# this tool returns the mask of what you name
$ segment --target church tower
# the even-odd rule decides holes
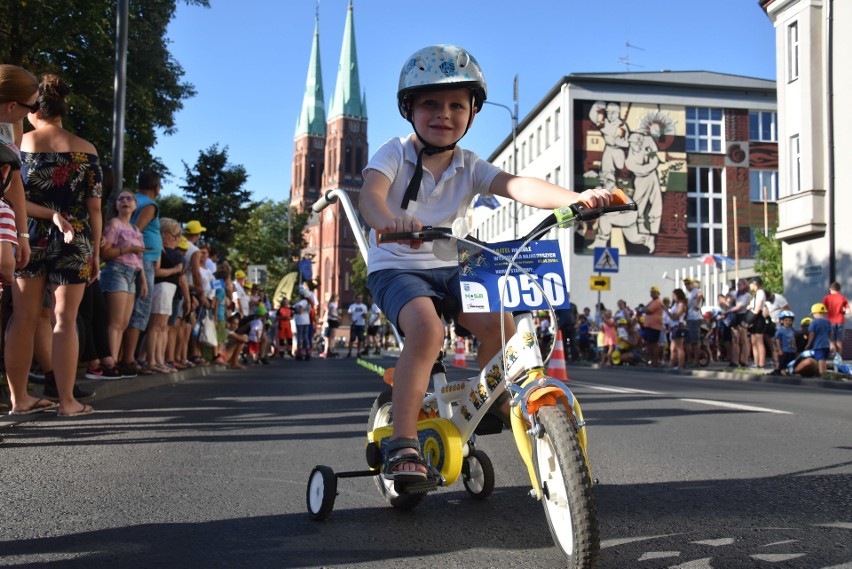
[[[366,100],[361,91],[354,28],[353,5],[350,0],[346,21],[335,89],[329,105],[328,121],[325,126],[324,155],[320,192],[341,188],[347,192],[352,202],[357,208],[359,191],[363,182],[362,171],[368,160]],[[319,288],[318,298],[324,302],[330,294],[337,294],[341,308],[354,301],[354,294],[350,286],[353,269],[351,263],[359,254],[351,228],[340,205],[333,204],[311,219],[307,232],[308,247],[305,252],[313,255],[313,272]],[[307,208],[318,198],[319,194],[300,202],[300,207]]]
[[[297,120],[294,143],[294,154],[292,171],[291,206],[301,210],[308,208],[318,199],[322,183],[325,155],[326,120],[319,47],[318,13],[317,15],[305,90],[301,112]]]

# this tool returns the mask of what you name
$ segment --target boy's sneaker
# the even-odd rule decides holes
[[[125,364],[121,363],[117,366],[120,374],[123,378],[132,378],[137,377],[138,374],[133,364]]]
[[[95,380],[104,378],[104,371],[102,367],[97,367],[99,368],[91,369],[87,368],[85,374],[85,378]]]
[[[113,367],[101,368],[102,374],[101,378],[107,380],[115,380],[122,379],[125,377],[116,366],[111,366]]]

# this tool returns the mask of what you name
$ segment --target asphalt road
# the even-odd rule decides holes
[[[364,428],[371,402],[383,385],[377,375],[346,359],[337,361],[281,362],[240,372],[224,372],[97,402],[94,416],[62,420],[46,414],[2,431],[7,443],[0,445],[2,508],[0,528],[0,566],[24,568],[249,567],[359,567],[548,568],[565,566],[549,535],[541,505],[528,497],[529,483],[508,433],[480,438],[478,447],[489,453],[497,471],[497,489],[488,501],[471,501],[460,483],[432,494],[413,512],[398,512],[385,504],[370,479],[341,479],[333,513],[326,522],[312,522],[304,508],[307,477],[314,464],[326,464],[338,471],[364,468]],[[617,370],[569,369],[575,394],[581,399],[588,424],[602,536],[601,568],[651,568],[852,567],[852,392]]]

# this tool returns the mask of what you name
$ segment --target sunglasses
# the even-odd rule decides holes
[[[38,100],[33,104],[32,105],[18,101],[13,101],[15,102],[19,105],[20,105],[30,110],[31,113],[36,113],[40,108],[40,104]]]
[[[123,201],[135,201],[135,197],[126,195],[124,195],[116,198],[117,203],[118,202]]]

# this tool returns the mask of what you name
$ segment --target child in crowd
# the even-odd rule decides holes
[[[850,312],[850,306],[846,297],[840,292],[841,288],[839,282],[832,282],[829,288],[829,294],[824,296],[823,303],[826,307],[827,311],[827,318],[830,324],[830,347],[832,352],[836,354],[842,354],[842,341],[844,332],[846,315]]]
[[[11,207],[4,201],[0,200],[0,282],[10,285],[14,278],[15,260],[15,250],[18,246],[17,231],[15,221],[15,214]],[[14,172],[20,171],[21,163],[19,157],[12,148],[12,142],[0,136],[0,198],[4,195],[7,188],[11,183]]]
[[[792,311],[786,310],[779,313],[779,321],[781,325],[776,330],[774,338],[775,346],[775,351],[779,354],[778,365],[771,375],[781,375],[786,369],[788,364],[793,361],[796,357],[795,333],[793,329],[794,315]]]
[[[590,347],[591,327],[586,316],[581,314],[578,318],[578,323],[579,323],[577,331],[578,335],[578,346],[581,359],[585,361],[591,360]]]
[[[248,352],[251,364],[268,363],[266,359],[265,344],[264,321],[267,314],[267,308],[262,304],[258,304],[255,308],[255,312],[250,324],[248,338]]]
[[[239,363],[239,358],[246,342],[248,342],[248,335],[240,333],[238,329],[240,323],[241,317],[239,313],[235,312],[228,317],[226,323],[227,337],[223,351],[222,356],[228,363],[228,369],[245,369],[245,366]]]
[[[808,341],[805,350],[813,349],[813,358],[817,363],[820,375],[824,374],[827,369],[827,360],[829,359],[830,343],[830,333],[831,325],[827,318],[827,307],[822,303],[817,303],[811,306],[811,311],[813,319],[809,327]]]
[[[292,310],[287,299],[283,299],[277,312],[278,344],[278,349],[279,357],[283,358],[286,355],[292,355],[292,346],[293,334],[291,324],[292,314]]]
[[[417,419],[433,363],[443,341],[443,326],[433,303],[451,295],[461,300],[456,261],[440,261],[433,253],[431,243],[410,242],[378,245],[376,231],[417,231],[424,225],[450,226],[456,218],[463,217],[475,194],[494,194],[540,208],[555,208],[579,201],[580,195],[542,180],[513,176],[455,145],[466,134],[486,98],[486,85],[480,66],[471,54],[456,46],[438,45],[420,50],[407,59],[401,72],[397,97],[400,114],[413,125],[414,135],[389,141],[378,150],[365,169],[359,208],[371,230],[370,240],[368,286],[385,315],[406,337],[406,346],[397,362],[393,395],[393,436],[384,451],[383,477],[403,484],[425,480],[428,471],[417,438]],[[509,336],[515,331],[510,315],[483,313],[459,313],[457,322],[476,335],[481,344],[476,357],[482,366],[502,347],[500,317]],[[606,190],[592,190],[582,196],[590,207],[608,205],[611,196]],[[508,410],[508,399],[500,409],[505,414]]]

